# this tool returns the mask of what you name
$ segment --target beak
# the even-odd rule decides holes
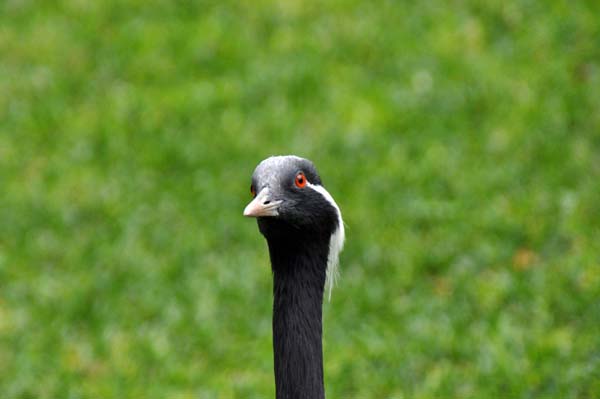
[[[276,201],[272,201],[270,197],[268,187],[266,187],[248,204],[244,210],[243,215],[247,217],[269,217],[278,216],[279,214],[278,210],[279,206],[283,201],[280,200]]]

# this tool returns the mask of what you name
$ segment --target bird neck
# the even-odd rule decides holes
[[[276,399],[298,399],[303,398],[324,399],[322,341],[322,300],[327,266],[328,246],[319,245],[319,240],[310,241],[309,237],[300,237],[295,240],[285,240],[285,242],[274,242],[269,239],[269,249],[273,273],[274,287],[273,320],[273,337],[276,395]]]

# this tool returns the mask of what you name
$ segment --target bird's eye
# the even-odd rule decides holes
[[[250,188],[250,192],[253,197],[256,197],[256,191],[253,185],[251,185]]]
[[[305,175],[301,172],[297,174],[295,180],[295,185],[299,188],[304,188],[306,185],[307,181]]]

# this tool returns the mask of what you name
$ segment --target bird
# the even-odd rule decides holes
[[[272,324],[275,388],[276,399],[325,399],[323,376],[322,330],[322,309],[324,292],[327,284],[329,299],[338,271],[339,255],[344,246],[345,236],[344,224],[339,206],[325,188],[313,163],[309,160],[293,155],[269,157],[258,164],[252,176],[250,191],[253,198],[243,211],[243,216],[256,218],[259,231],[266,238],[273,277],[273,305]]]

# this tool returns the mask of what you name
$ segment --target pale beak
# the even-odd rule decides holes
[[[258,217],[277,216],[279,215],[278,210],[279,206],[283,201],[280,200],[276,201],[271,201],[269,193],[269,189],[266,187],[248,204],[244,210],[243,215],[247,217]]]

